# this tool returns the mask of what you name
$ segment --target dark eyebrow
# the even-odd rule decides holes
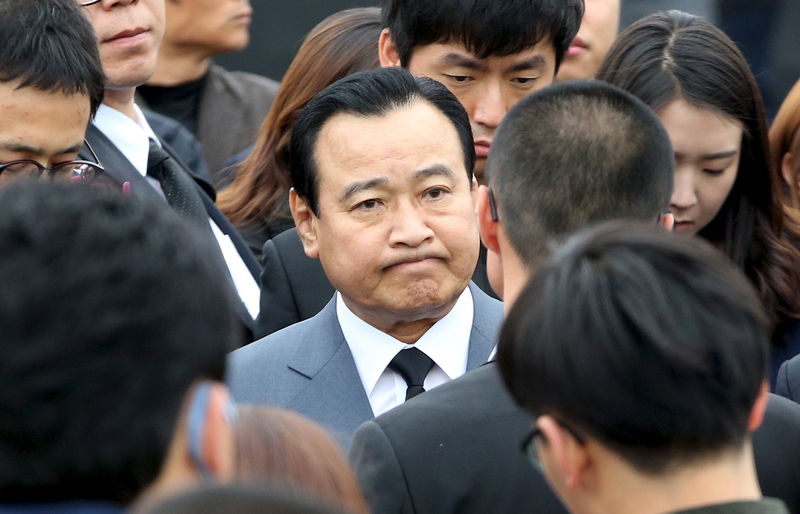
[[[340,198],[340,203],[345,201],[354,195],[362,191],[371,189],[388,184],[388,181],[386,177],[378,177],[360,182],[356,182],[349,184]]]
[[[448,166],[437,164],[421,170],[420,170],[415,173],[414,178],[417,181],[422,180],[431,176],[443,176],[451,179],[455,176],[453,172]]]
[[[547,66],[547,62],[545,58],[539,55],[533,57],[520,62],[515,64],[508,69],[506,73],[511,73],[515,72],[531,70],[539,70],[543,69]]]
[[[450,53],[440,58],[439,61],[442,65],[449,66],[461,67],[473,70],[481,71],[486,69],[486,65],[482,61],[471,58],[455,53]]]
[[[704,161],[709,160],[715,160],[729,158],[735,156],[740,152],[737,150],[731,150],[710,154],[701,155],[700,160]],[[679,152],[675,152],[675,158],[680,159],[685,157],[685,155]]]
[[[26,153],[39,155],[43,155],[46,151],[44,149],[30,146],[23,143],[11,142],[0,142],[0,147],[8,151],[18,153]],[[59,151],[56,155],[67,153],[78,153],[83,146],[83,141],[66,149]]]

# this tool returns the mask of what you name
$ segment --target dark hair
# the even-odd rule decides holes
[[[58,501],[73,499],[129,502],[156,479],[166,457],[186,392],[197,379],[223,380],[227,347],[238,338],[235,299],[212,258],[213,248],[164,204],[126,197],[96,187],[36,182],[10,185],[0,191],[0,334],[0,503]]]
[[[756,286],[773,322],[800,317],[800,254],[782,237],[783,223],[779,178],[770,161],[766,121],[761,94],[745,58],[732,40],[703,18],[676,11],[652,14],[635,23],[622,33],[612,47],[596,77],[633,93],[657,112],[679,98],[698,108],[717,112],[741,122],[744,128],[738,173],[733,186],[718,214],[699,234],[719,246]]]
[[[547,38],[555,51],[557,70],[569,45],[579,30],[584,10],[584,0],[385,0],[383,11],[383,23],[389,30],[394,44],[398,51],[401,65],[407,68],[415,47],[438,43],[454,42],[463,44],[466,49],[480,58],[509,55],[521,52]]]
[[[284,76],[278,91],[262,126],[253,150],[241,166],[232,184],[219,194],[217,204],[224,214],[239,226],[265,220],[291,217],[286,208],[291,181],[287,157],[292,127],[300,111],[314,95],[333,82],[356,72],[379,67],[378,42],[381,29],[380,9],[373,7],[346,10],[333,14],[318,24],[307,36]]]
[[[611,219],[656,220],[668,207],[674,176],[673,154],[668,135],[655,114],[639,100],[618,88],[596,81],[574,81],[555,85],[522,99],[507,115],[496,136],[487,166],[489,182],[495,195],[503,226],[514,249],[529,268],[548,254],[548,244],[568,236],[590,223]]]
[[[255,514],[344,514],[344,512],[302,495],[264,485],[242,484],[230,484],[226,485],[208,485],[201,488],[193,489],[171,496],[155,500],[151,503],[145,503],[134,510],[134,514],[218,514],[222,513]]]
[[[354,514],[368,514],[368,509],[357,481],[340,448],[321,426],[297,413],[288,410],[257,405],[240,405],[239,410],[239,421],[235,429],[237,480],[265,482],[291,490],[304,492]]]
[[[620,222],[610,222],[572,237],[535,275],[512,308],[500,336],[498,360],[505,383],[518,403],[535,416],[549,414],[582,434],[591,435],[644,473],[659,474],[730,449],[740,447],[748,435],[748,418],[767,373],[768,327],[759,301],[750,283],[722,254],[701,239],[676,237],[656,227]]]
[[[306,199],[315,215],[319,216],[317,189],[317,167],[314,156],[317,137],[325,123],[334,115],[343,113],[364,116],[378,117],[403,107],[411,106],[420,101],[426,101],[434,106],[451,121],[457,132],[462,146],[467,177],[471,183],[475,157],[471,128],[466,111],[454,95],[444,86],[432,79],[414,77],[404,69],[397,67],[391,67],[363,71],[344,78],[327,87],[313,98],[298,116],[291,138],[289,162],[293,186],[298,195]]]
[[[105,80],[94,30],[90,22],[81,12],[75,0],[50,0],[46,1],[16,0],[4,0],[0,5],[0,41],[4,42],[0,47],[0,82],[21,81],[19,88],[31,87],[47,92],[61,92],[67,95],[84,94],[89,97],[93,116],[103,99]]]

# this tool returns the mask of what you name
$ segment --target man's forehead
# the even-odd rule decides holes
[[[442,61],[446,58],[452,60],[459,59],[485,63],[490,62],[518,63],[538,58],[540,59],[555,55],[555,49],[548,38],[542,38],[538,43],[514,53],[501,55],[498,54],[479,55],[468,48],[463,42],[453,41],[445,41],[417,46],[412,49],[409,62],[413,61],[415,56],[435,56]]]
[[[321,170],[325,168],[370,169],[387,169],[399,163],[421,168],[436,163],[463,162],[463,151],[458,133],[452,122],[435,107],[427,102],[419,101],[410,106],[401,107],[384,114],[364,116],[351,113],[337,113],[324,123],[315,146],[315,156]]]

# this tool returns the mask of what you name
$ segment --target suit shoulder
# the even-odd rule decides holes
[[[278,82],[263,76],[241,71],[230,71],[218,65],[213,65],[210,71],[211,78],[225,84],[230,89],[234,90],[236,94],[248,100],[256,102],[270,104],[276,93],[279,86]]]
[[[453,426],[463,426],[471,423],[479,427],[479,420],[518,413],[516,406],[504,387],[495,365],[490,363],[469,372],[457,379],[437,387],[375,418],[374,422],[388,433],[407,432],[407,426],[422,427],[411,431],[415,436],[428,437],[438,431],[451,432]],[[420,425],[420,419],[424,419],[425,423]]]

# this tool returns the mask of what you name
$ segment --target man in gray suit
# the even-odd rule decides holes
[[[283,406],[297,411],[329,427],[345,444],[358,425],[422,392],[457,377],[488,360],[502,315],[502,306],[469,283],[478,256],[479,239],[475,210],[476,187],[472,172],[475,157],[467,114],[456,98],[442,85],[428,78],[417,79],[401,68],[388,68],[358,73],[331,85],[314,98],[302,112],[293,130],[290,163],[294,185],[289,202],[307,256],[318,258],[338,294],[319,314],[232,353],[230,382],[236,401]]]

